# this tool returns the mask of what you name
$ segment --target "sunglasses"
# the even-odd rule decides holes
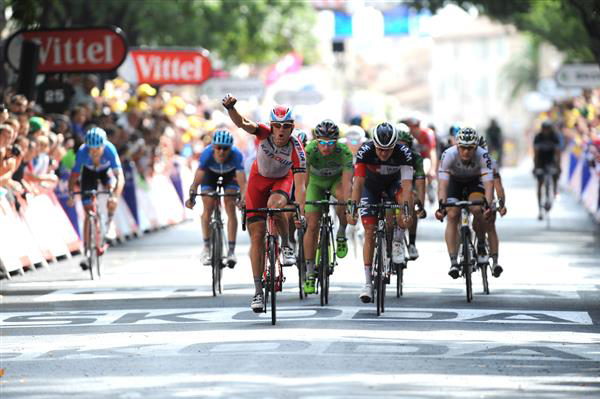
[[[459,149],[470,150],[472,150],[476,148],[475,146],[459,146]]]
[[[332,146],[336,144],[336,140],[318,140],[318,143],[321,145],[328,146]]]
[[[293,123],[289,122],[279,123],[281,122],[271,122],[271,126],[277,128],[291,129],[294,125]]]
[[[218,150],[225,151],[229,150],[231,148],[228,146],[224,146],[216,145],[218,146],[214,146],[214,149]]]

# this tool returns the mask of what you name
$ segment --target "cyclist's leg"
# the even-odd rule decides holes
[[[542,219],[542,209],[543,205],[542,200],[542,190],[544,178],[544,174],[543,172],[544,168],[544,164],[538,164],[534,166],[535,175],[537,182],[537,190],[538,212],[538,219]]]
[[[448,274],[453,278],[458,278],[460,271],[457,260],[458,256],[458,231],[460,212],[459,208],[451,207],[447,209],[447,221],[445,233],[445,239],[451,264],[450,270]],[[462,198],[463,185],[455,180],[450,176],[448,188],[448,196],[447,202],[450,203],[456,202]]]
[[[375,240],[375,233],[377,222],[377,211],[374,209],[365,209],[361,208],[360,211],[361,220],[365,233],[363,251],[363,257],[365,280],[365,287],[360,295],[360,299],[365,303],[371,301],[373,293],[372,278],[372,269]],[[361,197],[361,205],[374,204],[378,203],[382,195],[375,190],[369,188],[365,183]]]
[[[291,171],[286,177],[274,181],[271,192],[268,198],[267,205],[270,208],[285,208],[289,203],[290,192],[293,184],[293,176]],[[289,242],[288,216],[284,213],[275,213],[274,218],[277,227],[278,233],[281,238],[283,258],[283,264],[287,266],[295,264],[295,259],[294,254]]]
[[[307,204],[305,207],[305,214],[307,222],[307,229],[304,238],[304,248],[307,270],[307,280],[305,286],[305,292],[309,293],[314,292],[314,284],[315,266],[316,262],[315,258],[318,236],[320,212],[320,208],[318,206]],[[306,201],[317,201],[323,198],[325,190],[318,184],[316,179],[311,178],[307,187],[306,194]]]
[[[97,189],[97,185],[98,177],[95,171],[83,167],[80,177],[80,189],[82,192]],[[91,196],[85,195],[81,195],[81,199],[85,214],[83,230],[83,235],[84,239],[89,236],[90,223],[88,217],[88,212],[97,210],[96,209]],[[85,257],[80,263],[82,269],[86,270],[88,267]],[[84,249],[87,243],[84,242]],[[92,247],[96,244],[92,243]]]
[[[473,216],[473,227],[479,243],[483,244],[485,240],[485,234],[488,229],[488,224],[483,217],[483,211],[482,206],[471,206],[469,210]],[[472,201],[483,200],[485,191],[479,178],[467,183],[467,187],[468,199]]]
[[[499,240],[495,224],[496,220],[496,213],[495,210],[492,214],[492,218],[488,226],[487,234],[490,251],[490,256],[492,259],[492,273],[495,277],[499,277],[503,270],[501,266],[498,264],[499,244]]]
[[[348,247],[346,235],[347,223],[346,214],[345,216],[346,209],[340,206],[336,206],[335,209],[339,222],[339,228],[338,228],[336,241],[337,245],[337,255],[339,258],[343,258],[347,255]],[[346,200],[344,196],[342,184],[340,175],[340,177],[334,181],[331,185],[330,190],[334,195],[337,201],[342,202]]]

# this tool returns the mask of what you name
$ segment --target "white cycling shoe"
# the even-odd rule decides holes
[[[392,259],[394,263],[399,264],[404,262],[405,261],[404,248],[403,243],[400,241],[393,241],[392,244]]]
[[[419,256],[418,250],[414,244],[410,244],[408,247],[408,252],[410,261],[411,260],[416,260]]]
[[[201,260],[202,264],[206,266],[210,266],[212,262],[211,261],[211,251],[208,249],[204,249],[201,255]]]
[[[283,246],[282,249],[282,265],[285,266],[292,266],[296,264],[296,260],[294,252],[294,250],[290,247]]]
[[[364,303],[368,303],[372,301],[373,295],[373,286],[369,284],[366,284],[361,293],[359,297],[362,302]]]

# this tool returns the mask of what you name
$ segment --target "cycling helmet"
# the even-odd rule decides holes
[[[318,137],[322,137],[331,139],[335,139],[339,138],[339,128],[331,119],[326,119],[321,122],[315,127],[314,132],[314,136],[318,138]]]
[[[398,134],[394,126],[387,122],[383,122],[378,125],[373,129],[372,134],[376,148],[387,149],[393,148],[396,144],[398,140]]]
[[[483,148],[486,149],[487,149],[487,141],[484,136],[480,136],[479,139],[478,146]]]
[[[478,144],[479,138],[478,133],[472,128],[466,127],[461,129],[458,133],[456,137],[456,143],[460,146],[474,146]]]
[[[551,128],[553,127],[553,123],[552,120],[547,119],[543,121],[541,125],[542,128]]]
[[[277,105],[271,110],[270,117],[272,122],[277,122],[294,121],[293,113],[292,108],[282,105]]]
[[[99,148],[105,145],[106,139],[106,132],[102,128],[98,127],[93,127],[86,132],[85,139],[85,143],[88,148]]]
[[[402,121],[408,126],[411,127],[417,127],[420,125],[420,121],[418,118],[414,117],[409,117]]]
[[[398,133],[398,141],[402,141],[406,143],[408,147],[412,147],[414,139],[412,135],[410,134],[410,130],[408,126],[403,123],[399,123],[396,125],[396,129]]]
[[[303,130],[299,129],[294,129],[292,134],[296,136],[299,139],[303,146],[306,146],[308,137],[307,136],[307,135]]]
[[[345,137],[349,139],[357,139],[361,140],[365,138],[366,137],[365,132],[363,128],[357,125],[351,125],[351,127],[350,125],[346,131],[345,136]]]
[[[219,129],[214,132],[212,140],[212,145],[232,146],[233,142],[233,137],[229,131],[225,129]]]
[[[449,135],[453,137],[456,137],[457,133],[460,131],[460,127],[458,124],[454,124],[450,126],[449,131]]]

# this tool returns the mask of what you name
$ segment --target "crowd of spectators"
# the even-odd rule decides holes
[[[563,150],[568,149],[573,145],[586,156],[592,167],[598,167],[600,171],[600,88],[596,89],[589,89],[583,90],[581,95],[560,102],[556,102],[550,110],[541,114],[538,119],[540,123],[545,120],[551,120],[561,140]]]

